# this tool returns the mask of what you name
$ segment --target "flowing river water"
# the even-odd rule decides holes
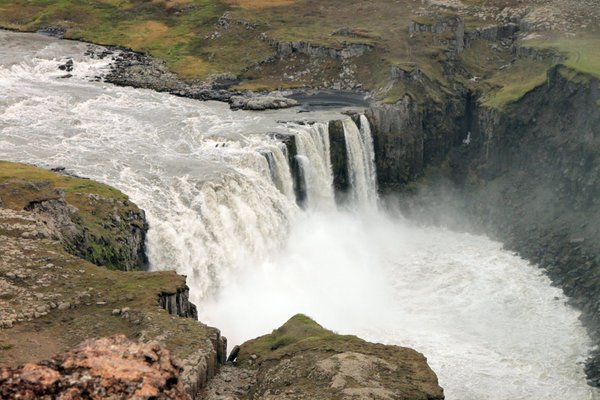
[[[435,228],[423,228],[378,209],[370,131],[363,118],[360,128],[349,118],[335,112],[296,114],[294,110],[258,113],[230,111],[226,104],[188,100],[147,90],[117,87],[89,79],[106,72],[108,61],[83,56],[88,45],[25,34],[0,32],[0,159],[32,163],[47,167],[65,166],[68,171],[118,187],[146,211],[150,226],[147,242],[151,269],[174,269],[187,276],[193,301],[198,305],[201,321],[219,327],[232,345],[271,331],[297,312],[305,313],[326,327],[341,333],[355,334],[372,341],[409,346],[425,354],[449,400],[507,400],[530,399],[574,400],[595,399],[598,393],[587,385],[582,365],[593,344],[563,294],[539,270],[487,238]],[[335,206],[326,121],[343,118],[352,188],[347,205]],[[305,209],[296,206],[291,170],[281,135],[295,135],[298,152],[297,159],[306,185]],[[70,78],[57,68],[71,56],[75,67]],[[304,118],[315,124],[282,123]]]

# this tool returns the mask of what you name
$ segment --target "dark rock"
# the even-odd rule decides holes
[[[40,28],[35,32],[46,36],[48,36],[53,37],[61,39],[63,38],[67,28],[60,26],[48,26]]]
[[[177,289],[175,293],[162,292],[159,296],[158,300],[161,307],[166,310],[169,314],[181,317],[187,317],[197,319],[198,317],[197,309],[195,305],[189,301],[189,287],[185,286]]]
[[[421,195],[412,202],[409,193],[403,197],[402,204],[408,214],[435,223],[445,223],[457,229],[468,229],[486,233],[530,261],[539,265],[583,313],[582,319],[594,339],[600,341],[600,312],[597,301],[600,291],[600,245],[597,240],[600,228],[600,149],[596,138],[600,135],[600,94],[598,79],[577,73],[559,65],[549,71],[547,82],[534,89],[517,102],[502,109],[491,108],[480,105],[475,96],[465,92],[446,97],[443,104],[419,104],[407,97],[395,105],[373,107],[368,114],[373,124],[378,175],[382,185],[410,193],[409,186]],[[466,223],[447,218],[448,213],[431,211],[440,207],[468,217]],[[596,374],[599,354],[594,354],[588,374]],[[598,375],[588,375],[591,382],[599,381]]]
[[[330,143],[330,151],[331,163],[334,181],[334,185],[336,192],[336,196],[341,196],[349,190],[350,184],[348,172],[348,168],[347,151],[343,124],[341,120],[337,120],[333,121],[330,121],[328,128]]]
[[[240,350],[240,346],[239,345],[235,345],[237,346],[234,346],[230,354],[227,359],[227,362],[229,362],[233,363],[237,358]]]
[[[69,72],[73,71],[74,67],[74,63],[72,59],[69,59],[65,64],[59,65],[58,69]]]

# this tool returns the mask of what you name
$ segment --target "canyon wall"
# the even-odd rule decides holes
[[[379,180],[385,193],[401,193],[401,206],[408,214],[432,223],[448,223],[455,228],[474,230],[488,234],[544,269],[555,284],[559,285],[583,313],[583,319],[595,341],[600,338],[600,245],[597,240],[600,233],[600,88],[598,79],[558,64],[548,72],[547,81],[528,93],[518,101],[503,108],[488,107],[472,93],[447,97],[447,105],[441,107],[434,103],[421,107],[406,97],[396,105],[376,105],[367,113],[373,126]],[[600,371],[596,354],[588,363],[587,370],[591,383],[600,384]],[[455,213],[464,216],[468,222],[459,224],[447,215]]]

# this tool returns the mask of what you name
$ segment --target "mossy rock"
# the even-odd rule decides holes
[[[443,391],[438,384],[436,375],[429,367],[423,355],[409,348],[370,343],[355,336],[340,335],[326,329],[307,316],[298,314],[270,334],[244,343],[241,347],[238,359],[239,366],[257,370],[257,380],[247,397],[251,399],[273,398],[290,399],[308,398],[315,399],[341,399],[355,397],[377,399],[415,399],[432,400],[444,398]]]
[[[0,206],[18,211],[27,210],[38,214],[44,223],[44,228],[50,236],[61,241],[66,250],[95,264],[105,266],[111,269],[130,270],[142,269],[147,262],[144,245],[146,232],[148,228],[144,213],[121,192],[109,186],[83,178],[68,176],[28,165],[0,161]]]

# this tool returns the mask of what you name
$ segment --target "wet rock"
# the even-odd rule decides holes
[[[72,59],[70,59],[64,64],[58,66],[60,67],[58,67],[60,70],[69,72],[73,71],[74,67],[74,63]]]
[[[280,109],[293,107],[299,105],[298,101],[284,97],[280,95],[258,95],[256,96],[232,96],[229,100],[231,109],[236,110],[242,109],[247,110],[260,111],[270,109]]]
[[[227,362],[234,362],[238,356],[240,350],[240,346],[239,345],[235,345],[237,346],[234,346],[230,354],[227,359]]]
[[[53,25],[55,26],[46,26],[38,29],[36,32],[37,33],[48,36],[62,39],[63,38],[66,31],[66,27],[59,26]]]

